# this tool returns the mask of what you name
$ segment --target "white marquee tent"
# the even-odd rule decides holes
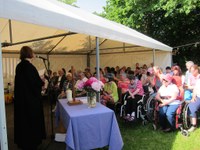
[[[3,76],[4,71],[2,68],[2,64],[9,66],[7,62],[8,58],[14,58],[10,64],[16,64],[19,50],[24,45],[28,45],[32,47],[36,53],[47,55],[51,62],[58,62],[57,64],[53,63],[51,67],[55,69],[61,64],[67,62],[66,66],[70,67],[72,62],[78,69],[86,67],[88,65],[95,67],[95,61],[98,68],[99,66],[99,54],[100,52],[101,67],[108,65],[109,66],[114,66],[122,64],[129,66],[136,62],[144,61],[145,63],[149,63],[153,61],[163,67],[171,64],[171,54],[172,48],[147,36],[127,27],[89,13],[78,8],[74,7],[52,0],[0,0],[0,37],[2,45],[0,48],[0,97],[0,129],[1,149],[6,150],[7,148],[7,139],[5,113],[3,86]],[[40,69],[42,66],[42,62],[36,61],[36,66]],[[3,52],[3,58],[7,59],[2,59],[2,54]]]

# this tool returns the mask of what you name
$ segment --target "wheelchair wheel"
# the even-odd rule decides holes
[[[123,102],[120,107],[120,117],[123,118],[126,116],[126,109],[125,111],[126,108],[127,98],[129,94],[127,93],[126,93],[123,98]]]
[[[147,114],[146,112],[147,119],[151,122],[155,121],[154,120],[154,116],[155,106],[155,98],[154,100],[155,96],[151,95],[148,99],[146,105],[146,110]]]
[[[147,120],[143,120],[142,123],[143,127],[144,126],[148,124],[148,121]]]
[[[126,116],[125,107],[125,105],[122,105],[120,109],[120,117],[123,118]]]
[[[189,136],[189,132],[186,130],[182,130],[181,133],[183,136],[187,136],[188,137]]]
[[[153,125],[152,125],[154,130],[157,130],[157,125],[153,123]]]
[[[182,113],[183,119],[183,125],[184,129],[189,129],[191,125],[190,120],[190,116],[188,115],[189,113],[188,114],[189,108],[189,103],[186,103],[183,109],[183,113],[182,111],[183,115]]]

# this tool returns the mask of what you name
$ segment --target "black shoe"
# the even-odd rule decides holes
[[[159,130],[162,131],[166,130],[166,128],[162,127],[160,127]]]
[[[174,130],[170,128],[167,128],[162,131],[168,133],[169,132],[173,132]]]

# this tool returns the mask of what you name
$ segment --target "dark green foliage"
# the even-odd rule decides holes
[[[141,32],[168,45],[172,47],[176,47],[182,45],[190,43],[200,42],[200,1],[196,0],[135,0],[107,0],[107,4],[101,16],[125,25],[131,28],[136,29]],[[185,61],[192,60],[196,63],[200,65],[200,61],[198,58],[200,57],[199,46],[195,47],[192,46],[188,47],[183,47],[173,52],[177,55],[173,55],[173,62],[179,64],[184,70],[185,66]]]

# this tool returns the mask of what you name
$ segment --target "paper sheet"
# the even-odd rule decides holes
[[[66,134],[62,133],[56,133],[55,136],[55,141],[60,142],[65,142],[65,140]]]

